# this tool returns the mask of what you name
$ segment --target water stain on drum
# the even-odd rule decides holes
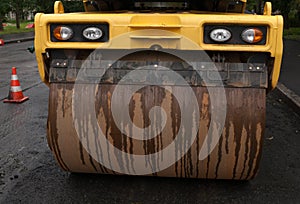
[[[137,52],[124,57],[113,65],[106,76],[109,80],[102,81],[98,84],[88,83],[76,84],[81,95],[74,94],[74,83],[50,83],[49,115],[48,122],[48,143],[60,166],[65,170],[75,172],[103,173],[120,174],[111,170],[113,165],[117,165],[121,172],[127,172],[138,173],[134,166],[139,166],[134,159],[134,155],[144,155],[146,167],[153,170],[153,176],[165,176],[222,179],[251,179],[256,175],[261,154],[261,149],[265,123],[265,88],[233,88],[217,86],[206,88],[200,78],[194,79],[190,67],[179,58],[166,53],[149,51],[150,52]],[[127,107],[123,103],[127,94],[135,87],[134,83],[123,87],[125,92],[120,92],[116,97],[118,101],[117,110],[125,110],[129,112],[130,122],[121,113],[116,116],[120,118],[120,124],[116,124],[112,112],[112,97],[119,81],[127,71],[145,66],[148,62],[153,65],[158,63],[167,64],[176,71],[180,71],[185,76],[185,80],[192,82],[191,86],[185,87],[181,85],[170,84],[166,76],[164,86],[156,86],[151,84],[139,89],[133,94]],[[191,133],[180,132],[182,114],[175,92],[184,97],[188,87],[191,88],[197,99],[199,115],[198,127],[194,127],[193,116],[195,110],[191,108],[191,102],[185,98],[183,105],[184,114],[191,116],[184,128],[188,129]],[[216,107],[212,107],[213,103],[221,111],[227,110],[224,127],[220,127],[219,121],[214,121],[212,115]],[[112,154],[109,146],[102,144],[97,136],[91,139],[87,135],[98,135],[97,125],[105,136],[107,145],[109,143],[115,148]],[[181,134],[183,140],[179,143],[175,143],[175,151],[170,155],[165,154],[163,150],[171,144]],[[149,131],[140,136],[140,140],[130,137],[134,132],[133,125],[142,129],[148,128]],[[164,127],[162,127],[163,112],[156,111],[152,122],[150,118],[150,111],[157,106],[163,109],[167,119]],[[171,156],[179,159],[167,169],[161,169],[160,163],[168,160]],[[211,135],[218,134],[219,128],[222,133],[216,147],[212,147],[214,138],[208,135],[210,127],[214,128]],[[209,151],[212,150],[204,160],[198,160],[205,141]],[[86,106],[79,104],[75,113],[73,111],[73,102],[82,101],[95,106]],[[224,90],[227,101],[218,100],[219,96]],[[105,167],[98,162],[103,160],[107,158],[109,165]],[[199,130],[195,133],[196,138],[192,141],[191,130]],[[140,82],[147,81],[147,77],[141,76]],[[91,121],[94,115],[97,121]],[[82,141],[86,143],[86,147],[82,146]],[[154,157],[153,153],[158,153],[158,157]],[[126,130],[127,136],[120,129]],[[121,155],[120,151],[127,153]],[[93,156],[88,152],[94,152]],[[212,103],[213,98],[216,102]]]
[[[228,179],[251,179],[256,175],[261,154],[261,149],[265,122],[265,91],[261,89],[247,89],[225,88],[227,100],[227,114],[223,133],[218,144],[207,158],[201,161],[197,158],[211,123],[210,116],[211,112],[210,99],[207,89],[202,87],[192,87],[197,98],[200,112],[199,130],[196,137],[187,153],[174,164],[166,169],[160,169],[158,162],[149,157],[146,162],[150,168],[159,169],[153,176],[163,176]],[[111,111],[111,98],[115,85],[99,85],[93,92],[96,97],[88,100],[96,100],[95,107],[82,107],[84,111],[94,112],[97,116],[98,123],[109,142],[122,151],[130,154],[117,160],[120,169],[128,169],[133,167],[134,160],[131,155],[136,154],[142,155],[157,152],[163,149],[175,139],[180,126],[180,112],[178,104],[171,92],[156,86],[146,87],[133,94],[128,110],[133,123],[140,127],[146,127],[150,125],[149,112],[153,106],[163,107],[168,117],[166,127],[155,138],[143,141],[136,140],[121,133],[113,119]],[[63,85],[52,83],[50,87],[50,93],[49,110],[56,110],[49,112],[48,127],[48,142],[59,164],[64,170],[76,172],[105,173],[116,173],[101,165],[88,154],[89,150],[82,148],[72,120],[72,109],[70,105],[74,88],[72,84]],[[93,141],[88,141],[89,148],[95,149],[100,160],[109,151],[103,148],[96,137]],[[183,149],[191,143],[187,134],[179,149]],[[91,123],[82,124],[83,131],[89,132]],[[154,127],[160,128],[160,118],[157,116]],[[168,159],[168,155],[159,155],[160,160]],[[133,128],[125,123],[123,124],[129,131]],[[219,88],[214,87],[214,94],[218,94]],[[119,155],[108,155],[110,159]],[[175,158],[180,152],[174,151]]]

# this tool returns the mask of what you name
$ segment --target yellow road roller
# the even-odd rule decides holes
[[[35,19],[35,47],[40,77],[49,87],[49,112],[47,126],[47,138],[49,146],[59,165],[63,170],[71,172],[194,178],[248,180],[253,179],[258,172],[264,138],[266,107],[266,94],[275,88],[279,77],[283,48],[282,40],[283,26],[283,18],[279,15],[272,15],[272,4],[266,1],[261,15],[246,11],[246,0],[165,0],[161,2],[150,0],[83,0],[84,12],[66,13],[62,2],[56,0],[53,14],[37,13]]]

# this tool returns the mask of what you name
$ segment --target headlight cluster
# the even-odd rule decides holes
[[[231,25],[224,26],[220,26],[208,25],[209,26],[205,26],[204,35],[204,42],[208,44],[216,44],[220,43],[225,44],[257,44],[262,45],[266,43],[267,26],[260,26],[256,27]]]
[[[100,39],[103,35],[103,34],[102,30],[96,27],[90,27],[86,28],[83,32],[83,36],[87,39],[92,40],[96,40]]]
[[[226,29],[216,29],[212,30],[210,34],[210,38],[214,41],[219,42],[224,42],[228,41],[231,37],[232,36],[230,31]]]
[[[54,29],[53,33],[54,37],[58,40],[65,41],[71,39],[73,36],[73,30],[70,28],[66,26],[58,26]]]
[[[79,24],[70,24],[62,25],[56,24],[52,24],[50,25],[51,35],[51,41],[56,42],[66,41],[69,42],[88,42],[92,41],[97,42],[104,42],[108,41],[109,37],[109,31],[108,24],[95,24],[91,25]]]
[[[264,36],[262,31],[256,28],[252,28],[244,30],[242,34],[241,35],[242,38],[245,42],[250,43],[256,43],[260,42],[263,38]]]

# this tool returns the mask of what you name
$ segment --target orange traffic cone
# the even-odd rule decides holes
[[[8,98],[4,100],[4,103],[21,103],[29,99],[30,98],[26,97],[23,95],[19,80],[18,79],[16,69],[15,67],[12,67],[12,71],[10,87]]]
[[[0,46],[3,46],[4,44],[4,40],[2,39],[0,39]]]

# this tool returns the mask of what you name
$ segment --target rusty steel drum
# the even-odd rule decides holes
[[[48,129],[48,143],[58,163],[62,169],[72,172],[78,172],[112,174],[125,174],[196,178],[248,180],[254,178],[258,171],[262,151],[262,147],[265,125],[265,116],[266,92],[265,88],[247,87],[212,87],[208,88],[200,85],[195,85],[190,87],[195,96],[198,108],[194,109],[189,109],[192,100],[185,100],[184,105],[190,112],[182,112],[179,102],[174,93],[185,96],[187,87],[183,86],[169,85],[167,89],[156,85],[149,85],[139,89],[130,97],[130,102],[128,106],[123,106],[126,100],[126,89],[135,88],[134,84],[126,86],[123,93],[119,92],[116,97],[119,103],[112,104],[112,97],[116,88],[117,84],[111,83],[88,84],[84,83],[61,83],[51,82],[50,87]],[[219,127],[221,133],[215,145],[210,145],[214,142],[207,137],[210,126],[217,129],[218,124],[212,120],[213,107],[211,101],[214,96],[218,96],[223,91],[227,101],[216,101],[220,109],[227,109],[223,127]],[[112,110],[112,105],[117,109],[128,111],[131,122],[121,120],[124,115],[119,114],[121,124],[129,135],[124,134],[116,123]],[[148,131],[156,137],[145,136],[141,140],[130,136],[135,130],[132,124],[139,128],[144,129],[150,127]],[[193,115],[195,111],[199,111],[199,117],[191,117],[191,121],[186,124],[185,131],[180,130],[182,114]],[[210,149],[206,157],[199,159],[199,155],[205,143]],[[150,116],[153,107],[162,107],[164,113],[158,111],[152,122]],[[175,145],[174,151],[167,151],[168,146],[175,140],[180,131],[181,136]],[[176,159],[165,167],[163,162],[169,162],[170,158]],[[105,142],[99,136],[99,130],[103,135]],[[166,123],[162,122],[162,117],[166,117]],[[144,171],[140,169],[151,169],[151,171]],[[74,92],[80,92],[79,96]],[[194,133],[194,138],[190,135]],[[155,125],[151,126],[154,121]]]

